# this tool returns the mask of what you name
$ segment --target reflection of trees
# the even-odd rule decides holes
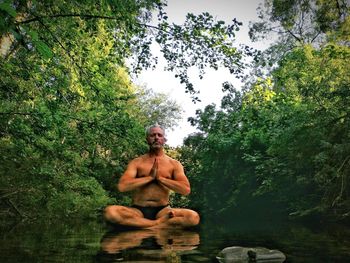
[[[199,244],[200,240],[199,234],[195,232],[178,229],[142,229],[138,230],[134,230],[115,233],[117,232],[109,232],[101,239],[101,249],[107,257],[115,254],[119,254],[119,260],[136,260],[140,259],[145,260],[150,260],[158,262],[181,262],[181,255],[185,254],[197,248]]]

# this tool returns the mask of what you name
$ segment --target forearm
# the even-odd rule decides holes
[[[190,186],[187,184],[183,182],[177,181],[171,179],[163,178],[165,177],[160,177],[156,180],[159,180],[157,181],[171,190],[177,193],[184,195],[188,195],[190,192]]]
[[[118,184],[118,190],[121,192],[125,192],[132,191],[145,185],[149,183],[155,179],[149,176],[145,176],[147,177],[136,178],[131,181],[120,181]]]

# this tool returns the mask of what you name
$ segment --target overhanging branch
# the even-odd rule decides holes
[[[122,17],[108,16],[100,15],[82,14],[74,13],[72,14],[60,14],[44,16],[36,16],[30,19],[21,21],[14,24],[17,24],[15,25],[22,24],[26,24],[34,22],[40,22],[41,19],[56,18],[76,17],[87,19],[99,19],[116,20],[120,20],[121,18]],[[147,24],[137,23],[136,24],[147,27],[155,29],[166,32],[165,30],[160,28],[156,26],[151,25]]]

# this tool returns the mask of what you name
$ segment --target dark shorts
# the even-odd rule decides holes
[[[143,214],[145,218],[152,220],[155,220],[158,213],[160,211],[164,208],[169,206],[169,205],[153,207],[145,207],[136,205],[132,205],[131,207],[139,209]]]

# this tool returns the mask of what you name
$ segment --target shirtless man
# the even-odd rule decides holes
[[[186,196],[190,193],[190,185],[188,180],[184,173],[184,169],[180,162],[171,158],[164,153],[163,147],[166,141],[164,129],[158,125],[154,125],[147,129],[146,139],[149,146],[149,152],[131,161],[118,183],[118,190],[121,192],[133,191],[132,197],[133,203],[131,207],[113,205],[106,207],[104,215],[106,220],[110,222],[122,225],[143,228],[159,228],[171,226],[184,227],[188,227],[198,225],[200,218],[198,213],[190,209],[176,208],[170,208],[169,203],[170,190]]]

